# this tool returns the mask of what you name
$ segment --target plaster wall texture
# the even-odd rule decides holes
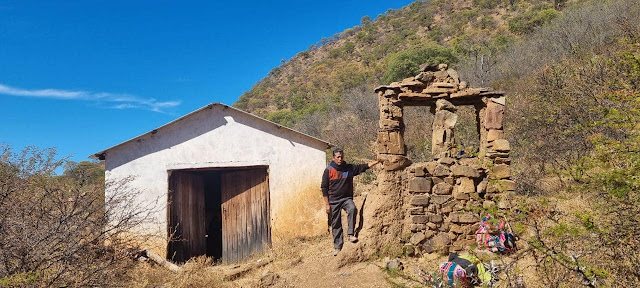
[[[144,232],[154,234],[164,241],[158,241],[152,249],[166,254],[168,181],[170,170],[217,167],[238,167],[264,165],[269,167],[269,186],[270,192],[272,237],[274,245],[298,236],[311,236],[318,235],[326,231],[326,219],[320,187],[322,174],[326,166],[325,143],[275,125],[247,114],[222,106],[213,105],[158,129],[153,134],[146,134],[135,140],[127,142],[106,151],[106,181],[121,179],[130,176],[136,178],[131,182],[130,187],[142,191],[137,200],[140,204],[158,201],[159,209],[153,216],[153,222],[147,225]]]

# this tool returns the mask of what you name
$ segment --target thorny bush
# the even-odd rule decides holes
[[[81,287],[92,286],[122,286],[126,280],[125,273],[134,263],[127,253],[138,250],[144,236],[132,232],[146,222],[154,206],[134,204],[139,192],[128,188],[129,179],[105,183],[112,192],[105,196],[104,168],[98,163],[87,162],[75,163],[63,159],[58,160],[53,149],[40,150],[30,146],[20,153],[13,153],[11,148],[3,145],[0,149],[0,225],[0,286],[60,287],[65,286]],[[66,170],[62,176],[55,173],[66,165]]]

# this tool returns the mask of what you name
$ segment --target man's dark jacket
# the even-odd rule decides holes
[[[335,203],[346,198],[353,198],[353,177],[365,171],[369,168],[368,164],[347,164],[344,160],[342,165],[338,165],[333,160],[325,170],[323,176],[321,185],[323,196],[328,196],[329,203]]]

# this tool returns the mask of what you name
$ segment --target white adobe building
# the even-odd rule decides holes
[[[164,207],[154,214],[153,224],[145,228],[167,240],[148,244],[154,250],[179,263],[197,255],[208,255],[229,263],[243,259],[283,240],[301,236],[313,236],[326,232],[327,219],[320,189],[321,176],[326,166],[326,150],[331,146],[328,142],[290,129],[251,114],[220,103],[212,103],[163,126],[95,154],[91,157],[105,161],[107,182],[133,176],[132,187],[141,191],[140,203],[160,199]],[[172,234],[174,241],[168,241]]]

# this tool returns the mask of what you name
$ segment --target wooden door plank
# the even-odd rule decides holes
[[[223,216],[223,258],[225,262],[232,262],[245,259],[255,253],[263,252],[265,245],[270,245],[269,224],[269,210],[268,187],[265,168],[240,170],[224,173],[221,178]]]

